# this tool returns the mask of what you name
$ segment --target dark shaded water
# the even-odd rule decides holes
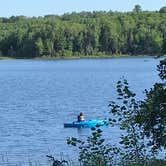
[[[159,59],[149,58],[129,58],[107,59],[101,59],[93,60],[89,59],[77,60],[21,60],[1,60],[0,63],[0,154],[7,154],[9,160],[13,162],[32,160],[45,160],[46,154],[51,154],[59,156],[63,153],[63,155],[69,155],[69,158],[74,155],[73,150],[66,145],[66,138],[72,136],[80,138],[88,136],[90,133],[90,129],[84,129],[80,130],[76,129],[63,128],[63,123],[73,121],[80,112],[84,112],[86,119],[102,119],[108,117],[108,107],[107,107],[109,100],[115,100],[116,97],[115,92],[116,82],[123,76],[127,78],[133,90],[137,93],[139,97],[143,98],[143,90],[152,86],[155,82],[159,80],[158,74],[156,70],[156,66],[159,62]],[[115,129],[104,129],[106,130],[105,134],[108,140],[109,140],[111,134],[111,141],[113,142],[117,139],[119,132]]]

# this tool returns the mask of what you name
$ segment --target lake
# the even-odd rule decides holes
[[[156,67],[160,60],[147,57],[138,58],[134,57],[132,58],[95,59],[63,60],[1,60],[0,63],[0,145],[0,156],[3,162],[14,162],[16,163],[29,160],[42,162],[46,159],[46,155],[50,154],[58,157],[67,156],[72,159],[75,154],[72,149],[66,145],[66,138],[73,136],[79,138],[86,138],[90,133],[90,129],[79,129],[64,128],[63,123],[76,120],[77,116],[80,112],[84,113],[86,119],[103,119],[109,116],[108,104],[110,100],[116,100],[116,82],[122,77],[126,78],[130,84],[132,90],[136,92],[139,99],[144,97],[143,89],[149,89],[159,79]],[[116,129],[104,129],[108,142],[111,135],[111,141],[115,143],[119,133]]]

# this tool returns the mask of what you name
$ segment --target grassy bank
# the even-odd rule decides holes
[[[115,58],[130,57],[152,57],[156,58],[160,56],[156,55],[158,56],[154,55],[137,55],[121,54],[112,54],[114,55],[110,54],[112,55],[108,54],[98,54],[100,55],[96,54],[98,55],[72,55],[66,56],[68,55],[64,56],[44,56],[31,58],[23,57],[10,57],[0,56],[0,60],[7,60],[22,59],[32,59],[43,60],[41,59],[46,60],[58,60],[65,59],[67,60],[70,59],[68,60],[73,59],[104,59]]]
[[[88,55],[72,56],[45,56],[33,58],[33,59],[37,59],[50,60],[60,60],[65,59],[65,60],[80,59],[105,59],[116,58],[120,58],[125,57],[123,58],[127,57],[125,58],[130,57],[152,57],[156,58],[158,56],[150,55],[136,55],[120,54],[121,55],[117,54],[111,55],[107,55],[103,54],[105,55]]]
[[[82,55],[78,56],[47,56],[37,57],[34,59],[51,59],[49,60],[54,59],[56,60],[57,59],[97,59],[108,58],[123,57],[129,57],[129,55],[99,55],[101,56],[95,55]]]
[[[17,58],[8,57],[0,56],[0,60],[10,60],[15,59]]]

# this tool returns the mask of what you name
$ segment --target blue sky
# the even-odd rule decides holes
[[[137,4],[141,5],[142,9],[145,10],[159,10],[161,7],[166,6],[166,0],[0,0],[0,17],[9,17],[13,15],[16,16],[20,15],[31,16],[29,17],[36,16],[43,16],[49,14],[56,14],[60,15],[66,13],[70,13],[74,11],[78,12],[83,11],[105,10],[106,11],[112,10],[113,11],[131,11],[134,7]]]

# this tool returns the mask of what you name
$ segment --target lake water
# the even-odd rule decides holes
[[[116,82],[123,76],[127,79],[130,84],[132,89],[136,92],[139,99],[144,97],[143,91],[147,88],[148,89],[159,79],[156,67],[159,62],[159,59],[144,57],[142,58],[128,58],[106,59],[92,59],[70,60],[1,60],[0,63],[0,159],[2,156],[2,161],[6,162],[33,161],[41,161],[46,160],[46,155],[51,154],[58,157],[62,155],[72,158],[74,154],[73,149],[66,145],[66,138],[73,136],[79,138],[84,138],[90,134],[90,130],[86,129],[78,130],[79,129],[64,128],[62,123],[74,121],[79,113],[84,112],[86,119],[102,119],[108,117],[108,104],[110,100],[116,100]],[[117,139],[119,132],[115,129],[105,129],[107,139],[113,142]]]

